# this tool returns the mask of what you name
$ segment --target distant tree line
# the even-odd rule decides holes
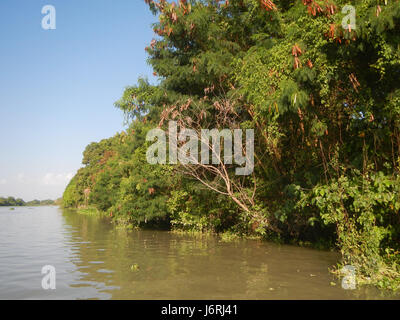
[[[34,200],[27,202],[26,202],[22,199],[18,198],[16,199],[13,197],[8,197],[6,198],[0,197],[0,206],[40,206],[55,205],[56,201],[48,199],[49,200]]]

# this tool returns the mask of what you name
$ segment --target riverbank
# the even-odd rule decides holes
[[[373,286],[382,290],[389,290],[395,292],[400,290],[400,274],[396,271],[397,265],[392,265],[392,269],[383,266],[375,272],[373,276],[368,277],[360,273],[355,272],[355,281],[358,286],[369,287]],[[168,231],[174,234],[185,236],[193,236],[201,238],[208,237],[216,237],[222,242],[233,243],[245,240],[256,240],[265,243],[272,243],[280,245],[287,245],[275,238],[268,239],[259,235],[248,235],[240,234],[229,231],[218,233],[210,231],[187,230],[171,227]],[[88,207],[75,209],[78,215],[95,216],[105,218],[117,228],[122,228],[128,230],[142,230],[142,228],[135,226],[125,217],[121,217],[117,218],[105,212],[100,211],[94,207]],[[296,247],[328,252],[334,252],[340,254],[337,248],[324,246],[320,244],[314,244],[310,242],[291,242],[289,245]],[[343,272],[345,265],[339,260],[329,267],[329,271],[335,278],[334,283],[340,283],[347,274]]]
[[[337,253],[257,241],[240,241],[226,242],[212,235],[200,236],[172,232],[118,228],[107,219],[93,215],[77,214],[76,210],[62,210],[56,207],[38,207],[31,209],[20,207],[13,212],[0,207],[0,243],[4,244],[0,249],[0,272],[3,276],[1,285],[0,298],[13,299],[107,299],[192,300],[303,299],[399,299],[395,294],[365,287],[354,290],[344,290],[327,269],[340,258]],[[43,276],[40,271],[44,265],[54,265],[57,273],[57,290],[43,290],[40,285]],[[25,234],[30,234],[28,242]]]

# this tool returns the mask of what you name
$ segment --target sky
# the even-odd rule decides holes
[[[136,84],[138,77],[146,77],[152,82],[157,81],[153,78],[151,68],[147,63],[146,47],[154,36],[151,24],[156,21],[143,0],[0,0],[0,196],[12,196],[29,201],[35,199],[56,199],[60,197],[69,181],[81,166],[82,152],[89,143],[110,137],[125,129],[123,113],[114,107],[114,102],[120,98],[125,87]],[[48,15],[41,12],[44,5],[52,5],[56,12],[56,29],[46,30],[42,28],[42,19]]]

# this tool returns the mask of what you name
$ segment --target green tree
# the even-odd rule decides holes
[[[154,85],[141,78],[136,85],[128,87],[115,106],[124,111],[129,129],[109,139],[90,144],[84,152],[83,165],[64,193],[64,205],[79,207],[85,204],[85,192],[90,192],[89,203],[120,220],[142,226],[151,223],[165,221],[178,228],[221,231],[228,230],[244,234],[256,234],[289,242],[310,241],[315,244],[336,245],[343,254],[343,263],[354,263],[365,277],[394,288],[398,286],[400,229],[399,211],[400,127],[400,9],[399,0],[351,1],[356,13],[356,26],[341,24],[346,15],[341,12],[348,0],[246,0],[228,1],[206,0],[181,0],[177,2],[145,0],[159,20],[153,27],[156,35],[147,48],[150,63],[160,80]],[[168,120],[177,121],[180,128],[203,129],[223,129],[252,128],[256,131],[254,172],[251,176],[237,177],[233,166],[152,166],[144,159],[148,144],[145,140],[148,130],[157,127],[167,129]]]

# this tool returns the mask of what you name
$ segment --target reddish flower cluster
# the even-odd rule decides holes
[[[315,16],[320,13],[322,14],[326,14],[328,16],[334,15],[336,12],[337,7],[333,4],[327,1],[325,1],[325,3],[322,8],[315,0],[303,0],[303,5],[307,6],[307,10],[311,15]]]
[[[301,67],[301,62],[299,58],[302,54],[302,51],[300,47],[296,44],[292,47],[292,54],[294,58],[294,68],[295,70]],[[307,66],[311,69],[313,68],[313,64],[311,60],[309,58],[307,61]]]
[[[338,29],[336,25],[334,24],[330,24],[329,29],[329,31],[324,35],[341,44],[344,37],[344,33],[342,29]],[[350,33],[352,32],[351,25],[348,25],[348,29],[345,29],[346,31]],[[356,36],[354,35],[352,39],[354,41],[356,40]],[[351,40],[346,40],[346,43],[349,43],[350,41]]]
[[[302,55],[302,52],[300,48],[296,43],[292,48],[292,54],[294,57],[294,68],[295,70],[301,67],[301,63],[299,57],[300,56]]]
[[[277,10],[277,8],[275,4],[270,0],[260,0],[260,5],[261,3],[262,8],[268,11],[273,11]]]
[[[155,7],[163,14],[163,18],[160,18],[160,23],[165,26],[162,28],[155,28],[154,32],[160,36],[166,35],[169,36],[172,34],[173,30],[171,25],[177,23],[179,14],[185,15],[191,12],[191,4],[186,2],[188,0],[178,0],[178,6],[175,2],[169,3],[165,0],[145,0],[146,3]],[[163,19],[167,17],[167,21]]]

